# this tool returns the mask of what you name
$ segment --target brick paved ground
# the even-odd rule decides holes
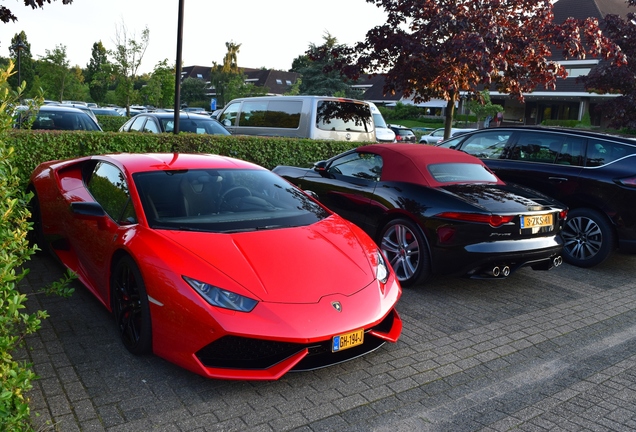
[[[119,342],[111,315],[79,285],[71,300],[35,295],[30,306],[48,310],[50,316],[39,333],[29,338],[26,353],[40,377],[31,393],[34,424],[44,430],[75,431],[352,431],[554,431],[630,431],[636,429],[636,255],[616,255],[602,265],[588,270],[565,265],[548,273],[523,269],[505,281],[475,281],[442,277],[421,287],[406,290],[397,308],[406,324],[400,341],[354,361],[313,372],[288,374],[276,382],[231,382],[204,379],[152,356],[138,358],[129,354]],[[29,263],[31,271],[22,287],[27,292],[59,278],[63,272],[52,259],[39,255]]]

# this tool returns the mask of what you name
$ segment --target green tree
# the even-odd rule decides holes
[[[93,44],[91,58],[87,66],[85,76],[85,80],[90,90],[90,95],[93,101],[99,104],[103,104],[109,87],[113,81],[113,68],[108,59],[108,51],[100,41]]]
[[[242,75],[242,74],[238,67],[238,53],[239,53],[241,45],[231,41],[225,43],[227,50],[221,65],[214,62],[211,71],[211,79],[210,77],[211,86],[215,89],[218,106],[223,106],[232,99],[232,98],[227,95],[227,87],[231,81],[238,75]]]
[[[134,85],[138,70],[140,66],[149,43],[149,30],[147,27],[143,30],[139,41],[135,39],[135,35],[129,35],[127,29],[123,23],[117,29],[115,39],[115,49],[109,52],[113,60],[113,64],[117,82],[117,88],[116,92],[122,105],[126,106],[127,115],[130,115],[130,105],[137,97]]]
[[[267,94],[267,88],[257,86],[252,83],[245,82],[245,74],[238,74],[231,77],[231,78],[227,83],[225,93],[228,102],[237,98],[246,97],[262,96]]]
[[[189,78],[184,79],[181,83],[181,102],[190,105],[194,102],[199,102],[205,100],[206,96],[207,87],[206,82],[202,80],[197,78]]]
[[[338,96],[354,98],[362,98],[362,91],[351,87],[353,81],[345,79],[338,71],[333,70],[333,60],[326,56],[320,56],[320,52],[330,51],[342,46],[337,43],[337,38],[327,32],[323,37],[324,41],[324,45],[318,46],[312,43],[305,55],[297,58],[293,61],[291,71],[301,74],[302,82],[299,88],[300,94],[309,95],[319,95]]]
[[[66,46],[62,45],[58,45],[52,50],[45,49],[45,54],[37,63],[37,72],[46,98],[55,100],[60,102],[64,99],[65,91],[67,86],[73,78],[69,67],[69,63],[66,53]]]
[[[503,106],[496,104],[492,104],[490,97],[490,94],[488,90],[483,91],[478,93],[475,98],[471,99],[468,103],[469,110],[475,114],[478,122],[488,116],[495,117],[497,113],[505,111],[504,110]]]
[[[175,67],[167,65],[169,60],[165,59],[156,65],[146,84],[141,90],[142,96],[147,103],[156,107],[174,107],[175,83]]]

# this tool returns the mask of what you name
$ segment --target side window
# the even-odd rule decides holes
[[[578,166],[583,166],[585,149],[585,139],[576,137],[565,136],[563,141],[558,145],[556,145],[554,149],[558,152],[556,159],[556,164]]]
[[[145,116],[137,116],[134,120],[129,129],[129,131],[142,131],[145,120]]]
[[[265,101],[245,101],[240,114],[239,125],[243,126],[265,127],[269,125],[266,124],[267,102]]]
[[[563,140],[562,136],[548,133],[534,132],[521,132],[515,145],[508,156],[509,159],[520,160],[530,162],[554,163],[557,155],[561,149],[563,144]]]
[[[327,171],[332,174],[336,174],[344,176],[376,181],[380,180],[383,162],[381,157],[374,154],[354,152],[332,162]]]
[[[589,139],[586,158],[586,166],[591,167],[604,165],[629,155],[636,154],[636,146],[631,146],[620,143],[602,140]]]
[[[225,126],[233,126],[238,115],[238,112],[240,107],[240,103],[233,103],[228,106],[223,112],[220,116],[218,120]]]
[[[509,141],[512,132],[500,132],[496,130],[474,134],[465,139],[459,150],[483,159],[498,159],[502,157],[504,149]],[[465,138],[459,137],[457,141]]]
[[[156,122],[153,118],[148,118],[143,130],[145,132],[156,133],[160,133],[160,129]]]
[[[136,223],[136,219],[129,195],[127,183],[123,174],[117,167],[105,162],[99,162],[95,167],[87,183],[87,187],[93,197],[103,208],[106,213],[115,221],[120,224],[131,223]]]

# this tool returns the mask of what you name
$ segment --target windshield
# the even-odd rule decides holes
[[[201,134],[215,134],[230,135],[229,131],[223,127],[220,123],[210,118],[179,118],[179,132],[187,132]],[[164,132],[174,132],[174,118],[164,118],[159,121],[162,121]]]
[[[302,192],[278,176],[266,170],[200,169],[195,170],[159,171],[134,174],[133,178],[141,199],[144,212],[151,228],[213,232],[236,232],[310,225],[327,217],[329,213]]]

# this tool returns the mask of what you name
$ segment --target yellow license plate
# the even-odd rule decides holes
[[[545,214],[543,215],[525,216],[521,218],[521,228],[533,228],[538,227],[553,226],[553,214]]]
[[[332,342],[332,352],[337,352],[363,344],[364,336],[364,329],[360,329],[352,332],[339,335],[333,337]]]

